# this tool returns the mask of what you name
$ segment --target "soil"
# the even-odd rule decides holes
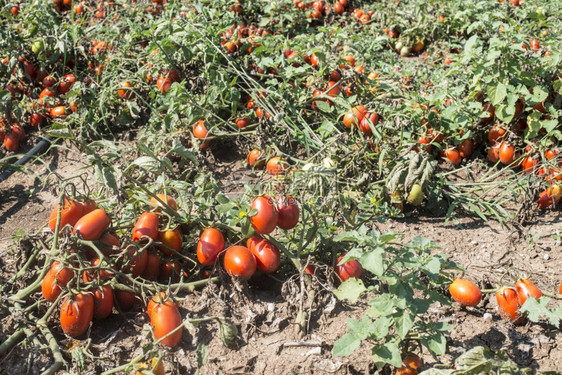
[[[220,285],[212,284],[187,296],[180,304],[183,317],[224,316],[237,327],[240,333],[230,349],[221,343],[217,321],[202,323],[185,332],[180,345],[173,350],[161,350],[168,374],[225,374],[361,374],[373,372],[368,346],[361,347],[349,357],[333,357],[332,344],[347,331],[346,319],[361,316],[365,303],[350,304],[336,301],[329,291],[321,287],[309,315],[307,336],[300,337],[294,323],[297,313],[294,290],[299,290],[299,277],[280,280],[275,275],[254,280],[251,284],[233,284],[224,276]],[[393,219],[373,225],[380,232],[392,231],[404,235],[405,241],[417,236],[429,237],[441,247],[437,252],[441,252],[467,269],[464,275],[485,288],[496,286],[507,269],[512,269],[529,276],[541,290],[553,292],[558,290],[562,260],[560,237],[562,222],[559,210],[540,212],[524,225],[510,223],[486,222],[474,217],[458,217],[448,222],[442,217],[432,217],[414,212],[403,219]],[[450,363],[461,351],[477,346],[484,346],[494,351],[502,350],[521,367],[531,367],[535,373],[562,370],[562,332],[545,321],[539,324],[529,323],[517,326],[500,318],[497,313],[495,298],[488,293],[477,308],[439,306],[432,312],[438,320],[452,324],[447,354],[436,359],[426,355],[424,369],[439,363]],[[25,241],[19,246],[12,238],[34,233],[45,224],[52,208],[56,204],[55,185],[47,176],[50,170],[64,177],[79,173],[82,157],[76,150],[58,148],[44,158],[45,164],[34,164],[27,173],[17,173],[0,184],[0,257],[2,265],[0,280],[2,284],[14,274],[17,258],[25,248]],[[48,324],[64,352],[69,367],[59,373],[97,374],[127,363],[150,348],[149,319],[141,309],[135,312],[115,314],[99,324],[93,324],[87,341],[67,340],[53,317]],[[25,341],[7,353],[0,361],[0,374],[38,374],[54,363],[43,342]],[[257,177],[240,169],[233,160],[211,160],[211,166],[226,179],[227,192],[236,193],[236,187]],[[13,331],[17,317],[5,309],[0,311],[0,343]]]

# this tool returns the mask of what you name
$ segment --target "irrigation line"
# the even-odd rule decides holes
[[[18,160],[12,165],[17,166],[23,165],[26,163],[39,153],[43,152],[47,147],[51,145],[51,136],[46,136],[42,140],[27,153]],[[12,169],[13,168],[8,168],[0,174],[0,182],[2,182],[11,176],[16,170]]]

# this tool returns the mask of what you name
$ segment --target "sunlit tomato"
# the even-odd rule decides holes
[[[93,317],[96,319],[102,319],[106,318],[111,314],[113,307],[113,292],[112,288],[108,285],[104,285],[101,289],[97,289],[93,294],[94,302],[94,312]]]
[[[538,167],[539,163],[539,159],[530,155],[524,158],[521,164],[521,167],[523,171],[527,173],[531,173],[535,171]]]
[[[46,88],[52,87],[57,81],[52,75],[47,75],[49,76],[44,77],[42,81],[43,87]],[[53,93],[54,95],[54,92]]]
[[[143,236],[146,236],[156,241],[158,238],[158,232],[159,220],[158,215],[152,212],[145,212],[140,216],[136,222],[132,232],[132,238],[134,242],[140,241]]]
[[[177,211],[177,204],[174,198],[169,195],[160,194],[156,194],[159,199],[163,202],[167,202],[166,203],[172,210]],[[155,206],[156,207],[163,207],[163,205],[153,197],[151,197],[150,201],[151,205]]]
[[[260,168],[264,166],[265,162],[264,158],[260,158],[261,152],[257,149],[252,149],[248,154],[246,160],[249,165],[255,168]]]
[[[174,347],[178,345],[182,338],[183,328],[179,328],[172,334],[169,333],[182,325],[183,321],[177,307],[176,306],[171,299],[170,299],[163,303],[155,304],[151,313],[151,325],[154,331],[154,335],[156,339],[160,339],[169,334],[166,338],[161,341],[160,343],[169,347]]]
[[[250,207],[250,211],[257,210],[256,214],[250,218],[252,226],[257,233],[262,234],[268,234],[272,232],[277,225],[278,221],[278,213],[276,207],[273,202],[272,198],[265,196],[259,196],[254,199]]]
[[[499,155],[500,143],[494,143],[496,144],[492,145],[488,151],[487,156],[489,160],[493,163],[495,163],[499,161]]]
[[[444,153],[445,157],[449,160],[456,166],[460,165],[460,164],[462,160],[460,153],[456,148],[449,148],[444,151]]]
[[[547,149],[544,154],[546,159],[549,160],[553,159],[554,158],[558,155],[558,151],[554,149]]]
[[[396,369],[395,375],[417,375],[419,370],[422,366],[421,359],[417,355],[413,354],[409,354],[403,358],[403,366]]]
[[[182,235],[180,230],[177,227],[175,230],[161,231],[159,232],[158,239],[163,244],[158,246],[159,250],[166,255],[171,255],[172,253],[171,249],[179,253],[181,249],[182,245]]]
[[[196,137],[200,139],[204,139],[209,136],[211,136],[211,135],[207,130],[204,123],[204,120],[199,120],[198,122],[193,125],[193,133]]]
[[[161,77],[157,79],[156,84],[158,90],[164,93],[165,93],[168,91],[172,84],[173,83],[171,79],[166,77]]]
[[[471,139],[464,139],[457,147],[457,148],[462,158],[468,158],[472,154],[473,148],[473,140]]]
[[[356,62],[355,58],[352,56],[348,55],[343,57],[343,60],[346,60],[348,64],[352,67],[354,67]],[[341,64],[340,67],[342,67]]]
[[[69,92],[71,88],[75,81],[75,78],[73,74],[68,74],[63,77],[63,81],[61,82],[57,88],[58,93],[62,95],[63,95]]]
[[[19,147],[19,139],[16,133],[11,132],[8,134],[6,134],[3,143],[5,147],[8,151],[16,151]]]
[[[278,217],[277,226],[282,229],[287,230],[294,228],[297,224],[299,219],[300,210],[297,202],[289,195],[278,195],[276,198]]]
[[[326,88],[327,92],[325,93],[329,96],[334,97],[338,95],[341,91],[342,89],[341,85],[337,84],[337,82],[333,81],[329,81]]]
[[[224,265],[225,269],[230,275],[239,277],[243,279],[249,279],[255,272],[257,265],[256,259],[247,247],[241,246],[233,246],[226,250],[224,258]]]
[[[532,48],[535,53],[539,51],[540,47],[540,44],[538,40],[536,39],[532,39],[530,43],[531,48]]]
[[[280,264],[280,253],[276,246],[267,240],[256,236],[254,236],[247,240],[247,247],[254,256],[256,260],[257,269],[261,270],[262,272],[269,273],[276,271]]]
[[[502,142],[499,149],[499,158],[502,163],[507,165],[512,163],[515,159],[515,146],[507,142]]]
[[[364,270],[358,260],[350,260],[344,264],[338,265],[346,254],[342,254],[342,255],[338,257],[336,262],[335,271],[337,275],[341,281],[345,281],[351,278],[359,278],[363,274]]]
[[[73,233],[80,233],[81,237],[85,240],[97,240],[102,234],[110,225],[110,218],[102,207],[93,211],[83,216],[78,220],[74,226]]]
[[[12,134],[15,134],[20,142],[25,140],[25,136],[26,136],[24,128],[20,125],[16,123],[11,126],[11,130]]]
[[[34,127],[37,127],[43,124],[45,119],[45,117],[41,114],[37,113],[33,113],[30,117],[30,125]]]
[[[118,95],[122,98],[126,100],[134,99],[135,98],[135,94],[133,90],[130,89],[134,87],[133,86],[132,83],[128,81],[125,81],[120,84],[120,87],[118,91]]]
[[[266,168],[269,174],[274,175],[272,176],[284,174],[286,170],[286,167],[280,157],[274,157],[270,159],[269,159],[266,165]]]
[[[314,68],[318,68],[319,59],[318,58],[315,54],[312,54],[310,57],[310,66],[311,64]]]
[[[61,287],[65,287],[71,280],[74,276],[74,271],[68,268],[65,268],[62,263],[58,261],[54,261],[51,266],[49,270],[42,280],[42,294],[45,299],[51,302],[55,301],[61,293],[62,291]]]
[[[134,293],[126,291],[119,290],[115,290],[114,292],[116,299],[116,306],[123,311],[131,311],[140,300]]]
[[[147,265],[148,259],[148,253],[146,248],[139,248],[134,245],[129,245],[126,250],[126,252],[123,257],[124,258],[119,260],[122,261],[123,272],[130,273],[134,277],[140,276],[144,271]]]
[[[491,143],[495,143],[501,141],[504,137],[506,134],[506,129],[502,127],[498,124],[495,124],[490,130],[488,134],[488,139]]]
[[[479,287],[470,280],[462,279],[455,279],[449,286],[449,290],[454,300],[466,306],[475,306],[479,304],[482,298],[482,294]]]
[[[160,270],[160,265],[161,263],[159,255],[155,253],[148,253],[147,258],[147,263],[144,270],[141,275],[141,277],[147,280],[156,281],[158,278]]]
[[[245,116],[246,117],[238,118],[235,121],[235,122],[238,128],[241,129],[242,129],[248,126],[249,124],[249,119]]]
[[[371,123],[373,126],[378,123],[379,117],[377,113],[373,112],[374,113],[366,113],[365,116],[360,122],[359,129],[367,136],[371,136],[372,134]]]
[[[214,264],[216,260],[218,255],[224,248],[224,238],[221,232],[214,228],[206,228],[203,232],[199,240],[197,247],[197,257],[200,263],[207,266]]]
[[[60,311],[60,322],[62,330],[67,335],[75,338],[84,334],[88,329],[93,318],[94,310],[94,298],[90,292],[76,294],[70,298],[66,297],[63,301]]]
[[[105,256],[110,256],[120,248],[120,240],[118,236],[113,233],[107,232],[101,235],[99,248]]]
[[[525,278],[526,279],[518,279],[516,283],[516,288],[518,301],[520,305],[523,305],[529,297],[535,298],[537,300],[542,297],[542,292],[530,280]]]
[[[55,97],[56,95],[56,94],[51,88],[47,87],[48,88],[43,89],[39,95],[40,100],[41,99],[47,97]]]
[[[60,211],[61,211],[61,215],[59,229],[61,229],[67,225],[74,226],[78,220],[82,217],[83,213],[83,206],[77,202],[69,199],[70,198],[65,198],[64,201],[63,206]],[[55,231],[57,218],[58,217],[59,205],[57,204],[50,214],[48,224],[49,228],[54,232]]]
[[[66,116],[67,114],[65,106],[56,106],[51,109],[49,113],[52,118],[61,117]]]
[[[181,266],[179,262],[171,260],[167,260],[162,262],[160,266],[160,270],[158,280],[161,282],[166,283],[170,282],[175,283],[179,281],[181,272]]]
[[[503,287],[496,293],[496,297],[498,305],[498,311],[501,317],[505,319],[509,319],[516,322],[522,317],[517,313],[519,306],[516,289],[509,287]]]
[[[329,80],[330,81],[335,82],[339,82],[341,79],[341,74],[338,70],[334,70],[330,73]]]

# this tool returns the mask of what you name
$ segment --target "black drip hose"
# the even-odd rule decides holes
[[[51,143],[51,136],[46,136],[34,147],[26,154],[14,163],[15,166],[23,165],[29,161],[34,156],[44,151]],[[8,168],[0,174],[0,182],[2,182],[12,175],[15,171],[12,169]]]

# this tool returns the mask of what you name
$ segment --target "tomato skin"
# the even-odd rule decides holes
[[[216,260],[218,255],[224,248],[224,238],[221,232],[214,228],[206,228],[203,232],[198,243],[197,248],[197,257],[200,263],[206,266],[214,264]]]
[[[38,113],[33,113],[30,117],[30,125],[34,127],[38,127],[38,126],[43,124],[45,119],[45,118],[42,114]]]
[[[280,253],[276,246],[269,241],[261,238],[257,236],[253,236],[248,239],[247,243],[247,247],[254,256],[256,260],[256,265],[259,270],[266,273],[271,273],[277,270],[280,264]]]
[[[521,317],[517,312],[520,305],[518,301],[516,289],[509,287],[503,287],[496,293],[496,297],[498,305],[498,311],[501,317],[505,319],[509,319],[517,323]]]
[[[413,354],[409,354],[403,358],[403,366],[396,369],[395,375],[417,375],[419,370],[422,366],[421,359],[417,355]]]
[[[497,163],[499,160],[499,152],[500,144],[498,143],[493,144],[488,151],[487,158],[493,163]]]
[[[127,253],[125,254],[125,258],[122,263],[127,264],[123,270],[123,272],[127,273],[131,273],[133,277],[140,276],[144,271],[147,265],[148,259],[148,253],[146,248],[141,250],[137,247],[133,245],[129,245],[127,248]]]
[[[159,231],[158,239],[163,245],[158,245],[158,249],[166,255],[171,255],[173,252],[169,249],[171,249],[178,253],[181,251],[182,245],[182,235],[180,230],[177,228],[173,230],[163,231]]]
[[[96,319],[104,319],[108,317],[111,313],[113,308],[113,292],[112,288],[108,285],[104,285],[101,290],[99,289],[96,290],[93,295],[94,301],[94,310],[93,317]]]
[[[91,293],[81,293],[75,295],[70,300],[67,296],[63,301],[60,311],[60,323],[64,333],[69,336],[76,338],[84,334],[88,329],[93,318],[94,310],[94,299]]]
[[[66,108],[63,106],[57,106],[53,108],[52,108],[49,113],[52,118],[61,117],[66,115]]]
[[[165,336],[175,329],[183,323],[181,316],[175,304],[170,300],[168,300],[164,303],[156,304],[153,308],[151,314],[151,325],[154,330],[154,335],[157,340]],[[183,328],[181,328],[160,342],[163,345],[174,347],[178,345],[182,337]]]
[[[255,272],[257,265],[256,259],[247,247],[241,246],[233,246],[226,250],[224,258],[224,265],[225,269],[230,275],[239,277],[243,279],[249,279]]]
[[[179,282],[181,270],[181,266],[179,262],[171,260],[167,260],[162,262],[160,266],[159,275],[158,280],[163,283],[166,283],[170,281],[173,283]]]
[[[200,120],[195,124],[193,126],[193,133],[196,137],[200,139],[204,139],[209,136],[211,136],[211,135],[207,130],[204,124],[204,120]]]
[[[542,293],[539,288],[536,287],[530,280],[525,278],[526,279],[518,279],[516,283],[516,288],[518,301],[520,305],[523,305],[529,297],[535,298],[537,300],[542,297]]]
[[[84,240],[95,240],[99,239],[103,232],[109,227],[110,223],[110,219],[106,212],[102,207],[93,211],[83,216],[78,220],[74,226],[73,233],[75,234],[80,233],[80,234]]]
[[[360,105],[353,108],[352,108],[351,112],[346,114],[344,117],[343,121],[345,126],[349,128],[353,125],[358,126],[367,114],[367,111],[365,107],[361,105]]]
[[[264,166],[266,160],[260,159],[260,157],[261,152],[257,149],[252,149],[248,154],[246,160],[249,165],[255,168],[260,168]]]
[[[535,53],[539,51],[540,47],[540,44],[538,40],[536,39],[532,39],[530,43],[531,48],[532,48]]]
[[[456,148],[450,148],[445,150],[445,156],[448,159],[456,166],[460,165],[462,160],[460,153]]]
[[[249,119],[246,117],[242,117],[244,118],[237,118],[235,121],[236,124],[239,129],[242,129],[249,125]]]
[[[274,176],[279,175],[281,175],[285,173],[285,166],[284,166],[280,157],[274,157],[270,159],[269,159],[266,166],[268,173]]]
[[[278,213],[275,206],[272,202],[272,199],[266,196],[259,196],[254,199],[250,207],[250,211],[256,209],[257,213],[250,218],[251,223],[255,231],[260,234],[268,234],[272,232],[277,225],[278,221]]]
[[[369,121],[374,125],[378,124],[379,117],[377,113],[373,112],[374,113],[367,113],[361,121],[359,127],[362,132],[367,136],[371,136],[372,135],[372,131],[370,126]]]
[[[135,225],[132,232],[132,238],[134,242],[140,241],[143,236],[146,236],[156,241],[158,238],[158,231],[159,221],[158,217],[155,213],[151,212],[145,212],[140,216]]]
[[[118,94],[121,98],[126,100],[130,100],[135,98],[135,92],[131,90],[126,90],[132,88],[133,86],[129,81],[125,81],[120,84],[121,88],[118,90]]]
[[[174,198],[169,195],[159,194],[157,194],[157,197],[168,205],[172,210],[177,211],[177,204]],[[156,207],[162,207],[164,206],[153,197],[151,197],[150,201],[151,205],[152,205]]]
[[[284,196],[279,194],[276,199],[278,216],[277,226],[282,229],[289,230],[293,228],[298,224],[300,213],[299,207],[297,203],[292,196],[288,195]]]
[[[5,136],[3,143],[5,147],[8,151],[16,151],[19,147],[19,138],[13,131]]]
[[[459,153],[462,158],[466,158],[470,157],[473,151],[473,140],[471,139],[464,139],[457,147]]]
[[[83,215],[83,206],[77,202],[69,199],[70,198],[65,198],[61,210],[61,217],[60,221],[59,230],[67,225],[74,226],[77,222]],[[56,227],[57,216],[58,216],[59,205],[57,205],[50,214],[48,224],[49,228],[54,232]]]
[[[51,266],[49,270],[45,276],[42,282],[42,294],[44,298],[48,301],[53,302],[58,298],[62,291],[61,287],[65,287],[72,279],[74,276],[74,271],[70,269],[64,267],[63,264],[58,261],[54,261]]]
[[[338,276],[342,281],[346,281],[350,278],[359,278],[363,274],[364,270],[358,260],[352,260],[342,265],[338,265],[346,254],[342,254],[342,255],[338,257],[336,262],[335,271]]]
[[[160,271],[160,263],[161,263],[159,255],[155,253],[148,253],[147,258],[147,263],[141,277],[147,280],[156,281],[158,278]]]
[[[507,142],[502,142],[499,149],[499,158],[502,163],[506,165],[513,163],[513,162],[515,158],[515,146]]]
[[[466,306],[475,306],[479,304],[482,298],[482,294],[479,287],[471,281],[466,279],[454,279],[449,288],[450,293],[454,300]]]
[[[114,293],[116,302],[116,306],[117,306],[123,311],[129,311],[133,309],[139,300],[135,294],[131,292],[119,290],[116,290]]]

